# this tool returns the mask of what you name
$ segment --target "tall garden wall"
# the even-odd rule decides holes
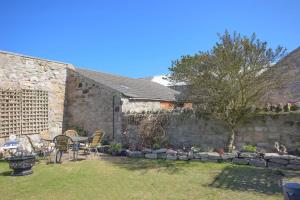
[[[227,141],[227,137],[229,132],[225,125],[221,122],[217,121],[213,121],[204,116],[198,115],[190,111],[185,112],[181,111],[170,112],[155,114],[124,114],[123,119],[123,132],[126,133],[130,144],[134,144],[138,145],[139,141],[138,130],[139,125],[142,120],[150,116],[166,115],[168,120],[165,126],[166,136],[170,146],[178,148],[197,146],[208,149],[220,148],[224,147]],[[288,151],[293,151],[300,146],[300,114],[291,112],[292,113],[273,113],[259,116],[250,122],[245,124],[238,129],[236,139],[236,147],[240,148],[245,145],[250,144],[269,151],[273,150],[274,142],[279,142],[287,147]]]

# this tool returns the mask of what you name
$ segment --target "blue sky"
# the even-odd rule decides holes
[[[143,77],[167,73],[172,61],[183,55],[209,50],[217,41],[217,33],[222,33],[226,28],[230,31],[237,31],[245,35],[255,32],[259,38],[268,42],[272,48],[282,44],[289,52],[300,45],[300,0],[294,0],[217,0],[204,1],[196,0],[118,0],[95,1],[89,0],[83,1],[69,0],[25,0],[0,0],[0,49],[48,59],[71,63],[78,66],[100,71],[132,77]]]

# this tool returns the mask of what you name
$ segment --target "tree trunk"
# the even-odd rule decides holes
[[[235,140],[235,130],[233,129],[231,129],[231,134],[229,136],[227,146],[227,150],[226,148],[227,152],[231,153],[233,149],[233,145]]]

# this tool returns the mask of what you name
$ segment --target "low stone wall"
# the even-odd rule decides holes
[[[192,111],[181,111],[166,112],[164,113],[149,113],[143,114],[139,113],[127,114],[123,114],[123,129],[122,131],[127,133],[129,143],[136,145],[139,145],[140,140],[138,130],[138,126],[142,120],[150,116],[167,115],[168,121],[165,127],[167,140],[171,148],[179,148],[195,146],[201,147],[209,151],[218,148],[224,148],[226,145],[229,131],[223,123],[219,121],[210,120],[203,116]],[[275,114],[269,115],[261,115],[238,129],[235,143],[236,149],[240,149],[245,145],[255,145],[259,150],[263,150],[266,152],[273,152],[273,148],[275,141],[287,147],[287,150],[291,152],[300,147],[300,112],[290,113]]]
[[[296,170],[300,170],[300,157],[295,156],[291,155],[280,155],[276,153],[271,153],[261,154],[245,152],[229,153],[225,153],[221,155],[215,152],[198,152],[196,153],[192,151],[187,152],[179,150],[178,151],[170,149],[161,149],[157,150],[147,149],[143,149],[143,151],[133,151],[127,150],[127,157],[138,158],[155,159],[178,160],[186,160],[184,161],[190,160],[206,162],[230,162],[234,164],[245,165],[249,165],[257,167],[263,167],[273,169],[281,169]]]

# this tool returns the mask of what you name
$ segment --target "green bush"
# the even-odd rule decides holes
[[[112,152],[121,152],[122,148],[122,144],[120,143],[112,143],[110,147]]]
[[[243,150],[247,152],[256,152],[257,148],[255,146],[249,145],[245,145],[247,146],[243,146]]]
[[[290,108],[291,111],[297,111],[298,109],[299,108],[295,105],[292,105]]]
[[[154,149],[160,149],[161,145],[157,143],[156,143],[151,147]]]

